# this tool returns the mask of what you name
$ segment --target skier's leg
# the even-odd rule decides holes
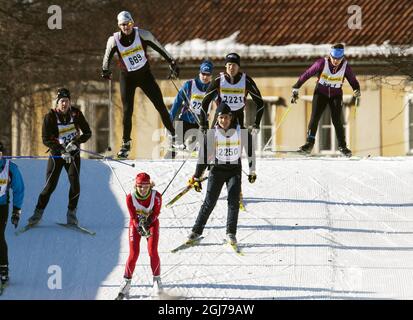
[[[76,155],[73,160],[70,164],[65,164],[65,169],[68,175],[69,183],[70,181],[69,201],[68,208],[69,210],[73,210],[77,208],[77,206],[80,194],[80,156]]]
[[[230,177],[226,184],[227,184],[228,195],[227,199],[228,203],[228,213],[227,220],[226,233],[229,234],[236,235],[237,229],[238,218],[239,210],[239,205],[241,189],[241,172],[239,172]]]
[[[140,251],[140,243],[141,237],[136,228],[133,224],[132,220],[129,225],[129,255],[126,263],[124,275],[124,278],[131,279],[133,275],[133,274]]]
[[[132,117],[134,106],[134,100],[135,92],[137,85],[136,79],[131,75],[121,72],[120,79],[120,89],[121,97],[123,108],[123,142],[125,143],[131,140],[132,121]]]
[[[8,250],[7,243],[5,237],[5,231],[7,223],[8,217],[8,205],[0,205],[0,266],[8,266]]]
[[[150,231],[151,235],[148,239],[147,247],[150,258],[150,262],[153,275],[154,276],[159,276],[160,274],[160,260],[158,252],[159,234],[159,220],[158,220],[154,222],[150,228]]]
[[[46,182],[45,186],[39,196],[37,204],[35,209],[43,210],[45,209],[49,201],[51,195],[54,191],[57,185],[61,171],[65,163],[64,159],[56,158],[49,158],[47,167],[46,178]]]
[[[166,106],[165,105],[163,100],[162,93],[159,86],[155,80],[151,72],[147,71],[144,76],[141,80],[139,85],[145,94],[151,101],[159,113],[161,117],[163,123],[166,128],[172,136],[175,136],[175,131]]]
[[[339,147],[345,147],[346,145],[345,134],[344,126],[343,125],[342,102],[342,98],[343,97],[339,96],[330,99],[329,108],[330,106],[332,122],[335,128],[337,138]]]
[[[196,221],[192,229],[192,232],[200,235],[203,231],[209,217],[215,206],[218,199],[224,183],[225,181],[220,174],[217,174],[212,170],[209,175],[208,180],[207,190],[205,199],[198,214]]]

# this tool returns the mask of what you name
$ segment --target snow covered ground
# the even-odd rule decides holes
[[[225,187],[204,233],[205,238],[200,245],[174,254],[169,251],[182,243],[190,231],[205,194],[191,191],[172,207],[163,209],[160,216],[161,232],[159,249],[161,260],[161,274],[166,291],[171,297],[178,296],[190,299],[413,299],[413,192],[413,158],[375,158],[358,161],[343,159],[291,159],[259,159],[257,167],[258,180],[250,185],[244,175],[243,191],[247,212],[240,212],[237,237],[246,256],[239,256],[222,244],[225,232],[227,206]],[[54,222],[65,221],[69,183],[64,171],[39,227],[17,236],[9,222],[7,229],[10,263],[10,285],[0,299],[113,299],[117,294],[128,252],[127,224],[128,220],[123,191],[106,163],[95,160],[83,160],[81,172],[81,196],[78,213],[80,224],[97,232],[94,237],[60,227]],[[134,168],[110,162],[125,189],[130,191],[136,172],[149,171],[161,193],[180,165],[181,161],[165,161],[137,161]],[[31,215],[44,182],[46,161],[20,160],[18,164],[25,178],[26,195],[20,226]],[[149,299],[152,279],[146,245],[143,239],[131,291],[132,298]],[[164,205],[183,186],[194,171],[195,161],[189,160],[164,195]],[[61,287],[57,277],[61,270]]]

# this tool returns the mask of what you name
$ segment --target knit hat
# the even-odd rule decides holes
[[[70,91],[68,89],[64,88],[59,88],[57,92],[56,104],[57,103],[58,103],[61,98],[66,98],[70,99]]]
[[[225,60],[225,64],[229,63],[227,62],[236,63],[239,67],[240,65],[240,56],[236,53],[230,53],[226,56]]]
[[[226,103],[222,102],[221,102],[217,108],[216,110],[216,114],[217,116],[226,114],[231,115],[232,115],[231,109]]]
[[[136,185],[151,184],[151,179],[149,175],[147,173],[143,172],[136,175],[135,183]]]
[[[207,60],[206,60],[202,62],[200,66],[200,72],[203,73],[208,74],[212,74],[213,70],[213,65],[211,61]]]
[[[123,11],[119,13],[117,17],[118,25],[129,22],[131,22],[133,23],[134,21],[129,11]]]

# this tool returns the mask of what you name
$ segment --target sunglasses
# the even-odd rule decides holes
[[[119,26],[123,26],[124,27],[133,25],[133,23],[131,22],[127,22],[129,23],[123,23],[119,24]]]
[[[205,73],[201,72],[202,75],[205,76],[211,76],[211,74],[209,73]]]

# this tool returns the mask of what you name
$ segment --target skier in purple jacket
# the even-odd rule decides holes
[[[347,61],[344,57],[344,46],[341,44],[336,44],[332,46],[329,57],[319,59],[299,77],[298,81],[294,85],[292,91],[292,103],[296,103],[299,89],[308,79],[317,74],[318,78],[313,97],[311,118],[308,127],[307,138],[307,142],[299,148],[299,151],[305,153],[311,153],[315,142],[315,138],[319,121],[327,105],[329,105],[332,121],[335,128],[339,149],[342,154],[348,157],[352,157],[352,151],[346,146],[345,132],[342,120],[342,95],[343,97],[342,87],[345,77],[353,89],[353,97],[360,98],[360,85]]]

